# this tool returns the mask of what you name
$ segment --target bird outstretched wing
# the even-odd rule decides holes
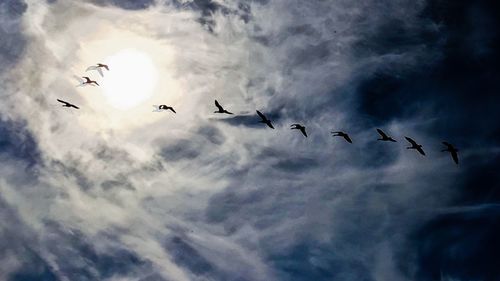
[[[266,116],[260,112],[261,111],[256,110],[257,114],[259,115],[261,119],[266,120],[267,120]]]
[[[454,151],[451,151],[451,154],[453,159],[456,164],[457,164],[459,163],[458,158],[458,154],[456,150],[452,150]]]
[[[300,127],[300,130],[305,137],[308,137],[304,126]]]
[[[65,101],[58,99],[57,100],[57,101],[64,104],[65,105],[69,105],[69,103]]]
[[[376,128],[378,129],[376,129],[378,133],[379,133],[382,138],[388,138],[388,136],[384,133],[386,132],[384,132],[380,129]]]
[[[348,134],[344,134],[342,135],[347,142],[352,143],[352,141]]]
[[[453,147],[451,144],[445,141],[441,142],[446,146],[447,146],[448,149],[452,149]]]
[[[215,106],[220,110],[218,111],[223,111],[223,107],[221,106],[217,100],[215,100]]]
[[[411,138],[405,136],[405,139],[414,146],[418,146],[418,144]]]
[[[421,148],[423,147],[418,146],[416,149],[419,153],[425,156],[426,155],[423,149]]]
[[[85,80],[82,78],[78,76],[74,75],[72,76],[77,80],[79,84],[78,83],[77,87],[82,86],[86,85],[85,84]]]

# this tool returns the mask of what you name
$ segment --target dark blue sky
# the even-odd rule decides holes
[[[0,0],[0,95],[6,102],[0,108],[0,262],[0,280],[19,281],[44,280],[315,280],[403,280],[427,281],[442,280],[500,280],[500,72],[500,5],[499,1],[429,0],[421,4],[404,1],[360,1],[356,3],[330,3],[326,1],[229,1],[223,5],[209,0],[165,1],[165,14],[136,25],[158,23],[158,29],[145,35],[161,42],[174,36],[179,48],[175,77],[189,77],[191,84],[219,83],[220,90],[199,97],[192,93],[194,113],[205,104],[212,111],[213,98],[225,99],[223,103],[237,108],[235,117],[189,119],[197,124],[168,130],[161,126],[139,128],[122,139],[112,129],[95,133],[79,123],[78,115],[51,114],[59,109],[44,95],[74,91],[61,77],[43,76],[46,71],[63,67],[68,57],[52,47],[54,36],[68,37],[66,49],[76,52],[85,48],[85,43],[70,35],[69,28],[47,20],[53,12],[77,26],[91,16],[101,17],[94,9],[122,9],[124,19],[156,8],[154,1],[99,0],[82,3],[48,1],[42,13],[35,3],[18,0]],[[428,154],[425,159],[404,149],[406,134],[421,140]],[[448,141],[459,147],[460,165],[456,167],[442,150],[441,141]],[[304,120],[312,137],[306,139],[288,132],[289,123]],[[377,143],[375,128],[383,128],[399,139],[395,146]],[[275,131],[265,130],[252,113],[257,109],[264,111],[277,126]],[[328,136],[332,129],[349,131],[354,139],[353,146]],[[155,137],[145,140],[142,148],[153,156],[129,148],[154,129]],[[72,148],[50,145],[64,133]],[[171,17],[168,32],[161,29],[162,17]],[[88,105],[73,92],[66,96]],[[191,26],[185,31],[175,25]],[[177,18],[181,12],[192,16]]]

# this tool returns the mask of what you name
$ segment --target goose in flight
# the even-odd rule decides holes
[[[304,126],[300,124],[292,124],[291,127],[292,131],[293,129],[297,129],[300,130],[305,137],[307,137],[306,129],[305,126]]]
[[[65,101],[58,99],[56,100],[64,105],[61,106],[65,107],[69,107],[72,108],[70,107],[77,109],[79,109],[79,107],[77,107],[77,106]]]
[[[384,132],[380,129],[377,128],[376,130],[380,135],[382,137],[376,140],[385,141],[397,142],[397,141],[393,139],[393,138],[389,136]]]
[[[412,146],[406,148],[409,149],[415,149],[421,154],[425,156],[426,155],[422,148],[422,145],[418,144],[412,139],[408,137],[405,136],[405,138]]]
[[[96,81],[92,80],[88,77],[82,77],[82,78],[75,76],[77,80],[78,80],[80,84],[76,86],[83,86],[88,85],[97,86],[95,85],[99,86],[99,85]]]
[[[272,126],[271,120],[268,119],[265,115],[260,112],[261,111],[256,110],[257,114],[259,115],[262,120],[258,122],[266,124],[268,126],[273,129],[274,129],[273,124]]]
[[[153,107],[156,108],[152,111],[154,112],[158,112],[170,110],[174,113],[176,113],[176,112],[173,108],[173,107],[162,104],[163,105],[153,105]]]
[[[441,151],[444,152],[446,151],[451,153],[452,158],[454,162],[458,165],[458,149],[457,149],[451,144],[447,142],[442,142],[447,148]]]
[[[335,131],[337,132],[331,132],[332,134],[332,136],[339,136],[344,138],[347,142],[352,143],[352,141],[348,134],[344,132],[340,131]]]
[[[213,112],[215,113],[219,113],[232,114],[234,114],[226,110],[221,106],[217,100],[215,100],[215,105],[218,109],[218,111]]]
[[[86,71],[97,70],[101,77],[104,77],[102,69],[104,68],[105,69],[108,71],[109,71],[109,69],[108,65],[103,64],[99,63],[97,65],[89,66],[86,70]]]

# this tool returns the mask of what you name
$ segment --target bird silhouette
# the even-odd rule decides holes
[[[344,132],[340,131],[335,131],[337,132],[330,132],[334,135],[331,136],[339,136],[344,138],[347,142],[352,143],[352,141],[348,134]]]
[[[406,148],[409,149],[415,149],[421,154],[425,156],[426,155],[422,148],[422,145],[418,144],[414,140],[410,138],[405,136],[405,138],[412,146]]]
[[[83,77],[83,79],[79,77],[75,76],[75,77],[79,82],[80,84],[76,86],[81,86],[90,85],[95,86],[95,85],[99,86],[99,85],[96,81],[92,80],[88,77]]]
[[[217,100],[215,100],[215,105],[218,109],[218,111],[213,112],[215,113],[219,113],[232,114],[234,114],[226,110],[221,106]]]
[[[258,122],[266,124],[268,126],[273,129],[274,129],[273,124],[272,126],[271,120],[268,119],[265,115],[260,112],[261,111],[256,110],[257,114],[259,115],[262,120]]]
[[[174,113],[176,113],[176,112],[173,108],[173,107],[162,104],[162,105],[157,106],[157,108],[154,104],[153,106],[156,108],[158,109],[155,111],[163,111],[170,110]]]
[[[384,132],[380,129],[377,128],[376,130],[380,135],[382,137],[376,140],[384,141],[397,142],[397,141],[393,139],[393,138],[389,136]]]
[[[451,153],[452,158],[454,162],[458,165],[458,149],[457,149],[451,144],[447,142],[444,141],[442,142],[447,148],[441,151],[444,152],[446,151]]]
[[[304,126],[300,124],[292,124],[291,127],[292,131],[293,129],[297,129],[300,130],[305,137],[309,137],[307,135],[305,126]]]
[[[79,109],[79,107],[77,107],[77,106],[65,101],[58,99],[56,100],[64,105],[61,106],[65,107],[69,107],[72,108],[70,107],[77,109]]]
[[[98,63],[98,64],[93,66],[89,66],[86,70],[87,71],[93,70],[97,70],[98,72],[101,76],[101,77],[105,76],[103,74],[102,68],[103,68],[109,71],[109,67],[108,66],[104,64]]]

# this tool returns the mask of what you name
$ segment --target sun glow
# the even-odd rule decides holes
[[[184,98],[184,91],[182,80],[178,80],[176,60],[176,50],[166,41],[160,41],[145,37],[138,34],[104,25],[99,31],[81,39],[81,47],[77,54],[75,62],[70,72],[65,75],[71,78],[75,76],[89,76],[92,80],[96,80],[101,86],[74,87],[75,91],[83,100],[79,103],[82,109],[79,113],[80,123],[90,130],[103,132],[109,129],[114,131],[119,130],[127,131],[143,127],[163,119],[165,115],[152,112],[153,105],[167,104],[180,109],[188,100]],[[102,69],[104,78],[96,71],[86,71],[87,67],[101,63],[109,65],[109,71]],[[74,84],[74,80],[67,80]]]
[[[158,72],[151,58],[146,54],[133,49],[125,49],[105,59],[105,63],[110,67],[110,71],[104,71],[104,77],[102,80],[102,87],[103,93],[110,105],[118,109],[125,110],[136,106],[149,99],[152,95],[157,83],[158,77]]]

